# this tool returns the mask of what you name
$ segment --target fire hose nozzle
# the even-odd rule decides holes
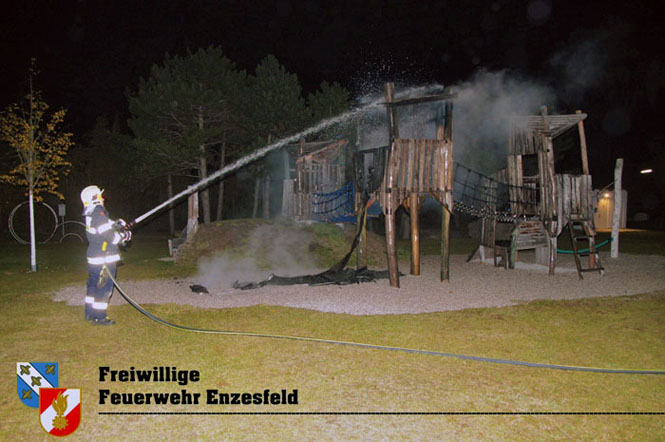
[[[131,240],[132,236],[131,228],[135,225],[132,222],[128,223],[121,219],[119,219],[114,222],[112,227],[115,232],[120,235],[121,239],[120,244],[121,245],[126,247]]]
[[[113,227],[114,230],[119,232],[122,231],[127,231],[132,229],[135,223],[131,222],[127,223],[122,219],[118,219],[118,220],[114,222]]]

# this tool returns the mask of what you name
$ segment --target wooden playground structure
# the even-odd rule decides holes
[[[348,141],[343,139],[335,141],[313,142],[308,143],[303,139],[293,146],[296,153],[295,168],[295,178],[291,178],[289,170],[284,180],[282,204],[282,215],[290,217],[294,217],[298,220],[308,220],[313,219],[315,215],[312,202],[315,194],[323,192],[330,192],[340,188],[344,185],[344,154]]]
[[[389,137],[389,148],[381,185],[368,200],[368,206],[378,199],[385,216],[386,245],[390,285],[399,288],[399,272],[396,245],[396,228],[395,213],[401,204],[410,213],[411,231],[411,274],[420,275],[420,251],[419,212],[426,196],[430,195],[442,205],[441,258],[441,269],[440,276],[442,281],[449,279],[449,226],[454,203],[453,196],[453,141],[452,137],[453,109],[452,102],[453,94],[447,92],[443,94],[404,100],[395,100],[394,83],[386,83],[385,88]],[[397,107],[432,101],[444,101],[445,114],[443,121],[437,122],[436,139],[416,139],[400,138],[397,116]],[[360,266],[364,265],[364,252],[366,233],[366,223],[364,219],[358,253]]]
[[[508,235],[499,235],[499,218],[483,217],[481,247],[493,249],[495,264],[497,255],[501,255],[504,265],[513,268],[519,250],[535,249],[537,262],[549,266],[549,274],[554,274],[557,254],[557,238],[567,226],[571,241],[579,277],[585,272],[595,271],[604,273],[595,247],[594,208],[592,184],[588,166],[587,148],[583,122],[586,117],[581,111],[567,115],[549,115],[543,106],[540,116],[514,117],[510,130],[507,158],[507,168],[495,174],[497,181],[508,184],[509,200],[509,211],[513,219],[509,223]],[[564,170],[571,173],[557,173],[556,163],[562,164]],[[588,257],[588,267],[582,264],[581,257]],[[567,164],[560,160],[567,156]],[[586,245],[586,249],[582,251],[580,245]]]
[[[433,197],[442,206],[440,280],[449,280],[450,220],[454,209],[481,218],[480,256],[493,253],[495,265],[499,256],[505,268],[513,268],[520,250],[535,249],[537,262],[548,266],[550,275],[554,273],[556,265],[557,238],[568,225],[579,278],[586,271],[604,272],[595,246],[594,207],[583,121],[587,116],[580,112],[569,115],[548,115],[545,106],[539,116],[516,117],[512,120],[507,151],[507,167],[489,177],[470,170],[453,162],[453,93],[447,91],[441,94],[396,100],[394,84],[385,84],[385,102],[389,142],[386,148],[360,150],[355,155],[381,151],[380,164],[375,163],[379,178],[369,191],[360,183],[356,164],[355,211],[361,228],[357,253],[357,267],[366,266],[366,211],[360,210],[378,202],[385,217],[386,246],[390,285],[399,288],[399,271],[396,246],[396,211],[402,205],[410,216],[411,259],[410,274],[420,275],[420,249],[419,212],[427,195]],[[296,193],[296,218],[312,220],[312,198],[318,183],[333,181],[340,187],[343,170],[331,161],[338,156],[341,144],[330,143],[305,154],[304,141],[300,143],[294,187]],[[441,101],[441,116],[436,122],[436,138],[401,138],[398,122],[398,109],[402,106]],[[584,266],[581,258],[588,255],[588,265]],[[469,180],[470,173],[475,175],[473,180]]]

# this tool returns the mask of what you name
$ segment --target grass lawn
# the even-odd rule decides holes
[[[51,293],[63,285],[85,281],[84,247],[79,244],[49,245],[38,247],[39,273],[25,273],[29,263],[27,247],[3,243],[0,256],[1,364],[4,375],[0,377],[2,421],[0,440],[53,440],[40,428],[38,412],[21,404],[16,395],[14,373],[17,361],[57,361],[60,369],[60,386],[82,389],[82,424],[68,440],[288,441],[369,440],[558,440],[657,441],[665,439],[665,415],[355,415],[351,414],[137,415],[99,415],[103,412],[500,412],[665,412],[665,377],[573,372],[492,364],[439,357],[296,341],[187,333],[158,325],[126,305],[113,308],[112,315],[119,323],[112,327],[94,327],[82,321],[83,309],[51,301]],[[149,311],[175,323],[205,328],[306,336],[546,363],[614,368],[665,369],[665,291],[640,296],[537,302],[521,306],[414,315],[355,316],[267,306],[217,310],[171,305],[148,305]],[[119,273],[122,279],[153,278],[188,274],[194,270],[155,259],[166,255],[165,239],[138,235]],[[200,381],[183,386],[176,383],[124,383],[99,381],[99,367],[149,369],[160,365],[200,371]],[[122,393],[177,392],[201,393],[200,405],[100,405],[100,390]],[[298,391],[298,405],[206,405],[206,391],[263,393],[264,389]],[[621,236],[621,250],[665,255],[663,232],[630,232]],[[466,253],[471,244],[464,244],[456,253]]]

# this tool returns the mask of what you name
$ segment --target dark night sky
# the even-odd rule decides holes
[[[315,90],[322,80],[338,81],[356,94],[366,85],[390,80],[411,84],[434,82],[448,85],[465,80],[479,69],[496,70],[508,69],[513,74],[549,85],[558,92],[557,110],[571,112],[579,108],[588,113],[587,130],[591,150],[592,172],[607,183],[617,155],[651,158],[662,150],[665,139],[660,132],[659,104],[665,96],[665,65],[661,43],[665,34],[655,3],[616,1],[595,2],[539,0],[525,1],[500,0],[486,1],[348,1],[311,0],[221,1],[203,0],[175,1],[79,1],[16,1],[0,18],[3,77],[0,104],[2,108],[22,95],[25,75],[31,56],[36,57],[41,74],[37,82],[51,105],[69,108],[68,117],[77,135],[90,128],[97,114],[126,118],[125,88],[135,88],[139,77],[147,75],[152,64],[161,62],[165,52],[182,54],[185,50],[219,44],[228,57],[250,73],[262,58],[273,53],[288,70],[297,74],[306,93]],[[589,76],[581,87],[571,87],[565,69]],[[560,55],[576,53],[575,65]],[[591,49],[586,53],[576,50],[588,42]],[[559,65],[550,62],[559,55]]]

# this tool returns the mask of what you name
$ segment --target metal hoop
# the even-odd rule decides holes
[[[76,224],[82,226],[85,230],[86,226],[83,222],[72,220],[68,220],[70,221],[65,221],[61,223],[56,226],[55,231],[56,231],[67,224]],[[66,233],[61,237],[59,242],[62,243],[62,242],[66,237],[70,236],[74,236],[77,237],[83,244],[85,241],[80,234],[76,234],[78,233],[68,232],[70,233]]]
[[[15,240],[21,244],[26,245],[30,243],[19,236],[14,229],[13,224],[13,219],[15,215],[19,208],[26,204],[29,204],[29,201],[24,201],[16,206],[10,213],[8,220],[8,227],[11,234]],[[35,204],[41,204],[47,208],[52,214],[54,219],[54,225],[53,229],[47,239],[39,242],[43,244],[47,242],[52,238],[55,233],[58,223],[57,214],[51,206],[44,202],[35,202]]]

